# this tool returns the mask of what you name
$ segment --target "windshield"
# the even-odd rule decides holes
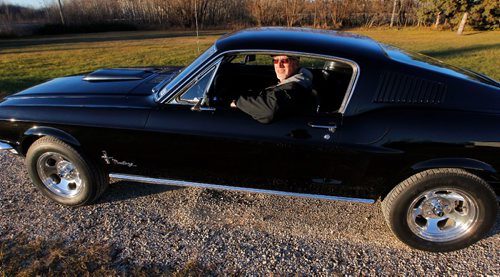
[[[441,61],[425,55],[417,53],[411,53],[390,45],[381,44],[388,55],[392,59],[401,62],[417,66],[451,75],[462,78],[476,81],[490,85],[499,86],[498,82],[488,77],[470,70],[446,64]]]
[[[175,88],[180,82],[181,80],[185,79],[188,75],[192,73],[198,68],[200,68],[200,65],[204,63],[210,56],[216,52],[216,48],[215,45],[213,45],[192,62],[192,63],[185,68],[171,81],[162,89],[159,92],[156,97],[157,100],[161,98],[168,92]]]

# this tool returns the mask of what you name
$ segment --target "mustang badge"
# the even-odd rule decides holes
[[[136,167],[138,166],[130,162],[123,161],[119,161],[114,158],[115,157],[109,156],[108,156],[106,151],[103,150],[102,153],[104,154],[100,157],[103,158],[107,165],[108,164],[123,165],[125,166],[132,167]]]

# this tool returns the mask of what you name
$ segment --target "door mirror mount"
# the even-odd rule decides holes
[[[245,58],[244,63],[247,64],[251,62],[257,61],[256,60],[256,55],[254,54],[249,54],[251,55],[246,55]]]

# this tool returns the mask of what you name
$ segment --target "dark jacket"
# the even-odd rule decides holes
[[[252,96],[243,96],[239,97],[236,103],[237,107],[244,112],[250,115],[256,120],[262,123],[269,123],[277,119],[288,115],[301,113],[313,110],[313,98],[311,93],[312,75],[308,70],[301,69],[300,73],[293,76],[285,80],[282,84],[264,89],[258,95]]]

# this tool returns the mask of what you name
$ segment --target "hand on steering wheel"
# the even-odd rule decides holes
[[[230,104],[230,107],[233,108],[237,108],[236,101],[237,100],[233,100]]]

